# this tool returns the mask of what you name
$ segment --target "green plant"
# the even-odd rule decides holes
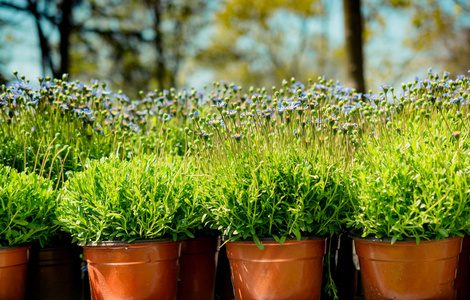
[[[177,93],[172,88],[170,92],[156,91],[141,95],[139,100],[131,100],[120,92],[115,94],[106,89],[106,84],[94,81],[90,84],[67,81],[66,75],[61,79],[39,78],[40,87],[34,88],[23,75],[9,87],[0,86],[0,163],[21,171],[35,172],[51,179],[59,186],[65,182],[69,173],[83,170],[86,159],[99,159],[110,155],[119,149],[121,157],[131,158],[141,152],[162,152],[184,156],[186,144],[184,131],[180,130],[187,118],[187,107],[190,102],[185,93]]]
[[[143,155],[129,160],[121,160],[114,156],[110,158],[104,158],[98,161],[88,161],[86,168],[83,172],[73,174],[66,184],[61,194],[61,200],[58,211],[59,219],[62,223],[63,230],[70,232],[73,238],[85,243],[115,240],[130,242],[137,239],[170,238],[176,239],[180,237],[188,236],[193,237],[193,233],[196,229],[201,227],[202,207],[198,202],[200,198],[195,194],[192,167],[186,160]]]
[[[265,152],[249,151],[236,157],[231,164],[225,164],[214,169],[211,173],[210,180],[206,189],[209,193],[208,204],[216,224],[227,240],[250,239],[254,240],[260,249],[264,248],[258,238],[271,237],[282,244],[288,238],[295,238],[299,240],[302,236],[308,235],[321,236],[331,235],[339,231],[341,227],[341,220],[344,213],[346,191],[344,185],[339,176],[339,164],[317,152],[282,151]]]
[[[470,182],[470,169],[466,162],[468,155],[462,148],[463,141],[452,137],[448,139],[447,134],[429,127],[422,131],[415,125],[408,128],[406,136],[399,133],[388,132],[383,138],[383,143],[379,142],[379,138],[371,137],[364,152],[358,156],[354,169],[354,176],[350,182],[352,194],[352,210],[347,219],[348,226],[357,234],[379,238],[391,238],[391,243],[404,238],[415,238],[418,244],[421,239],[426,240],[460,236],[470,227],[470,208],[469,204]]]
[[[7,246],[38,241],[43,248],[55,235],[58,228],[57,222],[55,216],[57,205],[57,193],[54,191],[52,182],[35,174],[18,173],[16,170],[0,165],[0,246]]]

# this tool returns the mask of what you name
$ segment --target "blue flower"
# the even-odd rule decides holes
[[[206,138],[210,136],[209,135],[208,133],[204,131],[201,131],[197,133],[198,136]]]
[[[104,133],[104,131],[103,127],[99,124],[97,124],[94,129],[95,132]]]
[[[237,112],[236,110],[231,110],[227,111],[227,116],[230,117],[234,116],[238,113]]]
[[[213,104],[212,107],[216,107],[218,109],[223,109],[226,105],[226,103],[222,101],[219,101],[221,102],[217,102],[214,106]]]
[[[133,123],[130,127],[132,131],[137,132],[140,130],[140,127],[134,124]]]
[[[382,90],[383,88],[384,93],[386,93],[390,90],[391,86],[389,85],[381,85]]]
[[[128,103],[129,102],[129,98],[126,95],[116,94],[113,96],[119,101],[122,103],[124,102]]]

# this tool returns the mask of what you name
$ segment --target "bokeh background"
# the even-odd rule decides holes
[[[398,85],[418,77],[425,77],[429,68],[436,72],[449,71],[451,75],[466,74],[470,67],[470,1],[460,0],[191,0],[0,0],[0,82],[7,83],[15,79],[12,74],[15,70],[31,79],[41,76],[59,76],[66,72],[72,80],[98,79],[106,82],[110,88],[136,96],[140,90],[144,91],[174,87],[199,89],[216,81],[222,80],[246,86],[279,86],[282,80],[293,77],[303,82],[321,75],[366,92],[370,89],[377,91],[381,84]]]

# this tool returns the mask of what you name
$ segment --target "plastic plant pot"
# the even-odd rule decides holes
[[[325,238],[307,238],[300,240],[287,240],[282,245],[271,239],[260,239],[265,249],[261,251],[253,241],[227,242],[226,247],[231,269],[234,288],[235,299],[241,299],[245,300],[252,299],[320,299],[322,278],[323,260],[325,253]]]
[[[32,247],[31,251],[31,255],[28,272],[28,278],[27,299],[43,300],[58,299],[80,300],[82,296],[81,285],[80,248],[74,244],[68,244],[55,247],[41,248],[37,245]]]
[[[180,280],[178,284],[178,299],[185,300],[206,300],[214,298],[215,283],[217,266],[218,250],[220,243],[220,238],[217,236],[203,236],[182,241],[181,250],[181,255],[179,260],[180,264]]]
[[[0,248],[0,299],[24,299],[25,295],[27,278],[27,268],[28,266],[30,246],[6,247]]]
[[[470,237],[467,235],[465,235],[462,245],[462,250],[459,256],[459,265],[455,282],[455,287],[457,291],[457,299],[470,299],[470,284],[469,286],[470,278]]]
[[[176,299],[179,267],[180,241],[156,240],[144,240],[131,243],[113,242],[103,242],[96,245],[89,245],[83,246],[84,254],[88,269],[92,299],[96,300],[100,299]]]
[[[362,239],[354,237],[356,252],[359,259],[365,299],[456,299],[456,291],[454,284],[457,271],[459,256],[461,250],[462,238],[458,237],[437,241],[421,241],[418,246],[415,240],[399,241],[392,244],[389,239],[380,240],[374,239]]]

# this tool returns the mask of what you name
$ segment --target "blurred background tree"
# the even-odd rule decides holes
[[[11,73],[15,68],[29,77],[43,75],[59,76],[63,73],[69,73],[71,79],[87,80],[94,78],[106,81],[111,88],[117,88],[136,97],[139,90],[148,90],[209,84],[214,80],[224,80],[247,86],[272,86],[292,77],[303,81],[321,75],[336,79],[361,91],[387,83],[399,84],[414,75],[422,75],[427,68],[445,69],[455,75],[465,73],[470,68],[470,1],[458,0],[431,1],[427,0],[267,0],[75,0],[0,0],[1,39],[0,58],[5,61],[0,69],[0,78],[11,79]]]

